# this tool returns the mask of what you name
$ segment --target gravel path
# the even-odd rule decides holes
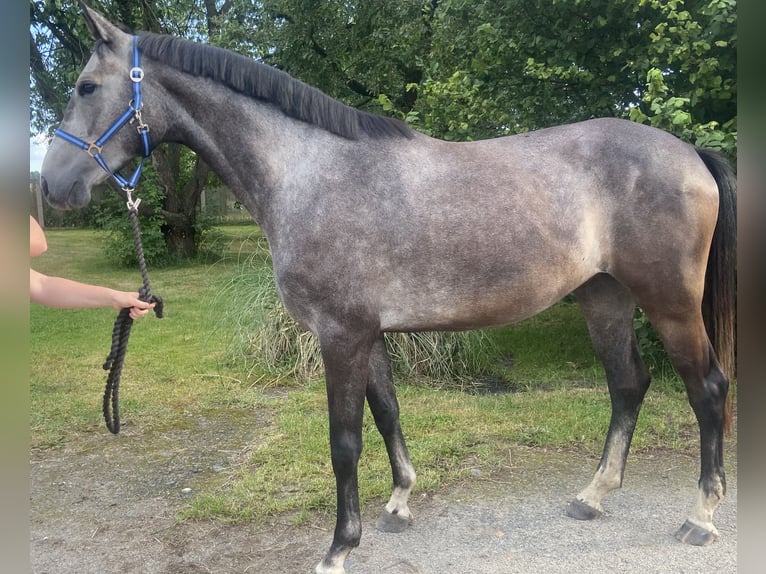
[[[579,522],[565,516],[564,510],[569,500],[590,478],[590,471],[596,464],[584,464],[581,456],[557,453],[545,455],[537,452],[525,454],[517,472],[528,472],[536,478],[509,476],[504,484],[478,481],[447,496],[434,497],[417,515],[418,520],[406,535],[398,537],[376,533],[366,536],[347,564],[348,574],[376,573],[417,574],[470,573],[476,574],[607,573],[617,572],[641,574],[658,573],[733,573],[737,571],[736,482],[733,475],[728,497],[716,515],[720,538],[716,544],[701,549],[678,543],[672,534],[683,521],[695,497],[695,460],[677,455],[636,456],[632,458],[625,486],[605,500],[606,514],[597,521]]]
[[[683,521],[696,495],[697,459],[672,453],[631,455],[624,488],[605,499],[606,514],[594,522],[579,522],[564,516],[566,504],[590,479],[597,461],[578,454],[515,448],[511,466],[503,476],[479,476],[437,494],[414,493],[411,507],[416,520],[404,534],[383,534],[373,529],[380,503],[365,508],[363,539],[346,564],[347,574],[544,574],[548,573],[725,574],[737,572],[737,476],[735,448],[728,449],[729,495],[715,516],[721,539],[711,547],[697,548],[677,543],[672,534]],[[224,466],[226,457],[249,439],[249,432],[219,433],[213,420],[205,432],[193,428],[194,442],[169,437],[167,443],[147,447],[142,441],[94,439],[93,445],[79,444],[78,451],[59,449],[33,454],[31,466],[31,561],[33,574],[265,574],[269,573],[310,574],[331,541],[331,526],[325,522],[295,528],[285,520],[264,524],[227,525],[212,521],[175,523],[175,512],[183,502],[181,488]]]

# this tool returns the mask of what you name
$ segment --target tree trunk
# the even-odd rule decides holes
[[[186,222],[179,225],[171,225],[167,223],[161,227],[169,253],[174,257],[182,259],[189,259],[197,256],[196,229],[193,222]]]
[[[170,256],[185,259],[197,256],[196,226],[197,220],[197,208],[202,191],[207,182],[210,169],[196,154],[192,156],[193,167],[189,178],[184,184],[179,179],[179,174],[186,171],[181,169],[181,162],[190,159],[183,156],[181,144],[167,144],[156,149],[152,154],[153,164],[159,176],[165,195],[162,212],[165,222],[161,228]]]

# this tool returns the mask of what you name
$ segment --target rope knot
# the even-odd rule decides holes
[[[163,300],[160,296],[152,294],[146,287],[141,287],[138,292],[139,294],[139,300],[155,304],[153,310],[157,318],[162,318],[164,310],[164,304]]]

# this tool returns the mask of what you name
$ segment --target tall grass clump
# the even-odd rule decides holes
[[[266,375],[272,384],[284,384],[290,381],[306,381],[315,379],[320,375],[322,364],[319,350],[311,334],[300,327],[285,311],[277,295],[268,251],[256,252],[238,265],[219,291],[217,297],[222,303],[221,330],[229,335],[226,355],[231,363],[245,366],[250,376]]]
[[[232,274],[218,294],[227,301],[220,326],[231,334],[228,355],[231,362],[244,362],[251,377],[263,375],[274,384],[305,383],[316,380],[323,375],[323,366],[317,338],[294,321],[285,310],[277,295],[270,260],[263,254],[255,253]],[[472,385],[491,372],[498,354],[494,340],[484,331],[456,332],[387,333],[386,338],[394,373],[410,382],[417,382],[440,388],[463,389]]]

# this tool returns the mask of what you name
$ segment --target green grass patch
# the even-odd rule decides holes
[[[153,290],[166,300],[166,318],[147,317],[134,324],[122,377],[121,396],[122,417],[146,437],[188,424],[189,417],[235,408],[267,413],[268,423],[250,445],[244,445],[235,469],[199,488],[182,513],[185,517],[247,520],[287,512],[298,522],[316,513],[331,513],[335,505],[334,480],[330,466],[326,398],[320,372],[308,383],[275,374],[257,363],[231,353],[239,338],[230,321],[251,312],[226,289],[249,273],[261,273],[268,260],[264,239],[255,225],[221,226],[224,256],[217,262],[149,269]],[[497,355],[470,393],[438,388],[413,369],[399,370],[397,380],[403,428],[418,475],[418,490],[432,491],[464,478],[476,467],[488,475],[506,465],[511,449],[522,447],[574,449],[594,456],[600,453],[611,413],[603,372],[590,347],[584,323],[576,304],[564,302],[519,325],[485,332]],[[32,448],[76,447],[80,438],[105,432],[100,404],[107,373],[100,368],[109,349],[114,310],[58,310],[30,306],[30,417]],[[633,450],[670,449],[695,454],[698,450],[698,430],[681,382],[664,372],[649,391],[634,439]],[[48,230],[49,252],[33,261],[35,268],[46,273],[124,289],[136,289],[141,282],[138,270],[114,268],[106,262],[97,232],[80,230]],[[362,501],[387,497],[390,492],[390,471],[382,441],[368,411],[364,423],[365,448],[358,471]],[[270,389],[289,382],[293,385],[274,394]],[[232,424],[247,424],[238,417]]]
[[[132,329],[121,382],[121,408],[124,418],[132,418],[144,427],[180,419],[187,408],[200,409],[239,403],[246,399],[236,386],[226,382],[237,378],[240,373],[221,368],[225,335],[216,325],[222,309],[214,306],[219,277],[230,272],[236,264],[241,245],[249,243],[253,234],[261,236],[256,226],[223,227],[231,244],[225,257],[214,265],[191,264],[149,270],[153,291],[165,298],[165,317],[160,320],[149,316],[135,323]],[[93,432],[103,424],[100,404],[107,373],[101,367],[111,345],[111,334],[116,312],[110,309],[78,310],[49,309],[36,305],[30,305],[30,358],[31,440],[34,447],[59,445],[82,432]],[[137,289],[142,284],[139,271],[111,266],[101,251],[99,233],[87,230],[48,230],[48,252],[32,262],[40,272],[126,290]]]
[[[468,478],[477,469],[487,477],[507,466],[512,450],[521,446],[553,449],[573,449],[592,456],[599,456],[609,421],[609,397],[605,390],[596,388],[570,390],[562,389],[493,395],[474,395],[453,391],[438,391],[420,386],[401,385],[398,390],[402,410],[401,421],[418,477],[418,491],[434,491],[450,483]],[[186,518],[206,518],[212,516],[235,521],[253,519],[288,512],[299,521],[309,511],[332,512],[335,504],[334,482],[327,447],[328,429],[324,386],[314,383],[308,389],[290,392],[287,398],[278,400],[275,427],[244,455],[237,470],[222,483],[196,498],[182,511]],[[686,412],[690,410],[683,394],[653,393],[648,399],[633,445],[633,452],[657,448],[678,450],[692,454],[696,448],[696,424]],[[359,464],[360,501],[387,499],[391,487],[390,470],[383,442],[376,429],[371,415],[367,410],[363,428],[365,449]]]

